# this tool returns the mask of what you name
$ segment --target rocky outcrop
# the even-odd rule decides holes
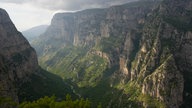
[[[119,58],[119,60],[120,70],[123,74],[128,76],[129,72],[127,66],[127,62],[126,58],[122,56],[122,57]]]
[[[173,0],[175,1],[169,0],[165,0],[150,16],[143,30],[143,36],[141,41],[140,52],[138,52],[137,56],[132,66],[131,76],[131,80],[137,80],[138,85],[141,85],[143,94],[148,94],[153,97],[158,99],[166,104],[167,107],[173,108],[179,108],[184,102],[184,104],[188,103],[188,107],[191,105],[187,102],[192,98],[188,95],[186,96],[192,88],[187,85],[191,82],[190,78],[191,72],[191,55],[191,46],[190,42],[191,42],[190,36],[191,28],[188,24],[190,24],[190,20],[191,14],[189,14],[190,1],[189,0],[185,1]],[[181,9],[183,11],[177,11]],[[186,63],[189,65],[184,65]]]
[[[175,62],[171,55],[170,55],[165,62],[161,64],[161,66],[156,69],[153,73],[149,75],[145,78],[143,83],[142,86],[142,93],[148,95],[149,95],[158,99],[159,100],[163,101],[166,105],[167,107],[174,108],[178,107],[182,104],[183,100],[183,97],[182,97],[184,85],[183,83],[184,81],[183,77],[178,69],[175,64]]]
[[[92,50],[91,52],[90,50],[90,54],[99,56],[100,57],[107,60],[108,66],[110,69],[111,65],[111,58],[110,60],[109,55],[103,52],[99,51]]]

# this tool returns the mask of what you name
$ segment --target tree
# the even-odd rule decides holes
[[[24,102],[19,105],[19,108],[89,108],[91,107],[91,103],[87,98],[86,100],[82,98],[79,101],[78,99],[74,101],[72,100],[70,95],[66,95],[66,99],[61,101],[56,101],[56,97],[55,96],[49,97],[45,96],[44,98],[41,98],[35,101],[31,102]]]

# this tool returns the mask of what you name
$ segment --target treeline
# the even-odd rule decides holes
[[[31,102],[23,102],[19,104],[13,104],[14,103],[10,101],[12,100],[9,100],[5,101],[2,97],[0,100],[0,104],[1,108],[3,105],[4,107],[7,106],[7,107],[16,106],[19,108],[91,108],[92,106],[91,107],[91,102],[87,99],[82,99],[84,98],[73,100],[72,99],[70,95],[66,95],[66,99],[64,100],[59,100],[54,96],[50,97],[46,96],[43,98],[41,98],[35,101]],[[95,106],[98,108],[102,108],[101,104],[97,105],[99,106]],[[8,104],[11,103],[12,103],[12,104]]]

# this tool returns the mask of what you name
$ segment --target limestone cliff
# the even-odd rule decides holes
[[[145,17],[146,17],[148,13],[152,11],[159,2],[150,0],[148,1],[140,1],[139,4],[146,4],[137,6],[137,2],[127,4],[120,6],[115,6],[105,9],[90,9],[82,11],[71,13],[57,13],[53,18],[51,24],[48,28],[47,31],[43,34],[35,41],[31,44],[35,47],[40,58],[47,58],[48,55],[53,56],[52,52],[56,52],[65,47],[71,45],[77,47],[83,47],[88,49],[92,49],[100,51],[104,53],[108,53],[108,57],[107,57],[110,61],[109,65],[119,65],[120,61],[120,55],[123,55],[127,62],[130,67],[130,61],[132,61],[131,57],[134,56],[137,49],[141,31],[140,29],[145,21]],[[130,69],[122,69],[125,70],[130,71]],[[121,73],[127,73],[126,71]]]
[[[131,74],[131,80],[137,80],[137,83],[142,86],[142,93],[147,94],[158,99],[166,104],[166,106],[172,108],[172,107],[177,108],[184,103],[184,106],[187,107],[188,101],[191,99],[189,91],[191,91],[191,87],[188,86],[192,80],[190,80],[191,74],[191,60],[189,55],[191,55],[191,45],[189,44],[191,40],[190,38],[191,28],[191,13],[188,13],[191,11],[191,1],[189,0],[184,1],[176,0],[164,0],[158,8],[154,10],[144,27],[143,32],[143,36],[141,42],[140,50],[137,54],[137,56],[133,64]],[[183,65],[187,63],[189,65]]]

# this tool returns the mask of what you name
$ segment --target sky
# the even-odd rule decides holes
[[[103,8],[110,7],[110,6],[123,4],[135,0],[0,0],[0,8],[1,8],[5,9],[8,13],[11,19],[19,31],[24,31],[33,27],[40,25],[46,25],[51,23],[51,20],[54,14],[60,12],[73,12],[85,9],[94,8]]]

